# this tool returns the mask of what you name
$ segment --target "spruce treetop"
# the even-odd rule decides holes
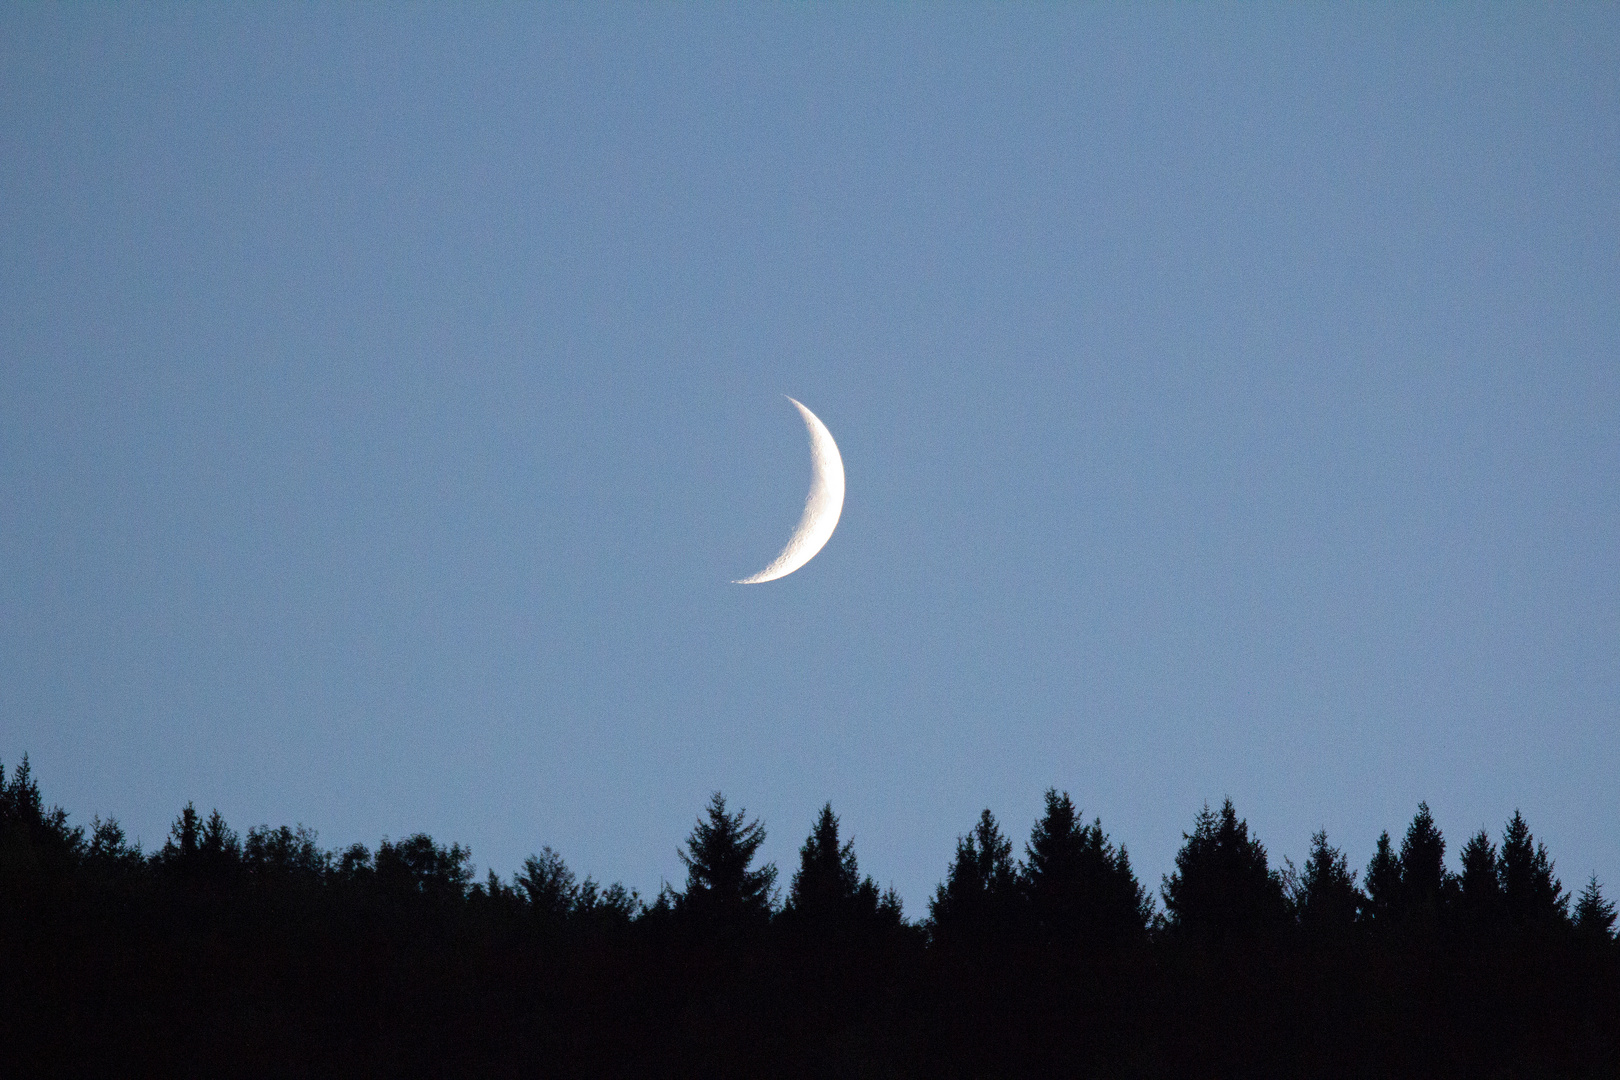
[[[773,905],[777,869],[771,864],[755,869],[751,865],[767,835],[759,820],[748,822],[744,809],[729,814],[724,796],[718,791],[712,795],[704,817],[697,821],[686,843],[686,850],[676,852],[688,872],[686,889],[674,897],[676,909],[698,921],[721,927],[736,927],[768,919]]]

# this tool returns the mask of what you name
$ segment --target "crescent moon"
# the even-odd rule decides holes
[[[794,533],[780,553],[770,564],[754,575],[734,582],[741,584],[757,584],[779,579],[799,569],[814,557],[829,540],[840,518],[845,492],[845,476],[840,453],[827,427],[800,402],[789,397],[789,401],[798,409],[807,427],[811,448],[813,475],[803,514]]]

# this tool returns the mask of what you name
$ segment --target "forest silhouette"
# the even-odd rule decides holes
[[[1466,839],[1450,869],[1445,837],[1422,803],[1398,842],[1385,831],[1362,871],[1318,830],[1302,867],[1274,862],[1230,801],[1200,809],[1156,893],[1136,876],[1127,851],[1055,789],[1019,849],[988,809],[960,837],[924,913],[908,921],[899,898],[863,872],[830,804],[812,822],[786,886],[759,857],[766,829],[715,793],[678,851],[687,879],[652,896],[576,875],[550,847],[528,858],[511,878],[475,878],[470,850],[422,834],[329,851],[303,826],[232,828],[220,814],[183,806],[161,848],[143,852],[113,819],[78,825],[43,799],[26,757],[0,779],[0,1049],[9,1075],[648,1075],[860,1077],[1183,1076],[1620,1076],[1620,960],[1615,909],[1593,877],[1572,897],[1522,815]]]

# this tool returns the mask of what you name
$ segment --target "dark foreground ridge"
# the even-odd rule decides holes
[[[755,865],[765,830],[716,794],[681,849],[688,880],[648,901],[620,886],[580,880],[547,848],[511,879],[473,880],[469,851],[422,835],[328,852],[302,827],[235,829],[186,805],[159,851],[131,847],[115,820],[72,827],[61,808],[46,808],[26,761],[0,780],[0,1054],[6,1075],[1005,1077],[1620,1077],[1620,950],[1614,939],[1615,912],[1593,879],[1574,899],[1563,890],[1547,852],[1516,813],[1498,842],[1483,832],[1468,839],[1452,872],[1441,833],[1423,804],[1398,844],[1385,833],[1363,875],[1319,832],[1303,867],[1275,866],[1230,803],[1198,813],[1156,902],[1096,820],[1086,823],[1067,796],[1052,790],[1020,856],[988,810],[960,841],[923,920],[907,922],[897,897],[863,874],[830,806],[818,815],[785,888],[773,866]]]

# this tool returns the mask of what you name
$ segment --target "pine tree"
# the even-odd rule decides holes
[[[1585,938],[1606,943],[1613,940],[1616,917],[1615,905],[1604,898],[1597,878],[1594,872],[1575,903],[1574,925],[1577,932]]]
[[[1020,873],[1011,856],[1012,842],[1003,836],[991,811],[985,808],[972,832],[958,839],[956,852],[945,882],[938,886],[930,904],[929,932],[935,941],[952,947],[973,948],[1008,939],[1017,933],[1020,913]]]
[[[852,840],[840,844],[839,821],[828,802],[820,811],[811,832],[800,849],[800,865],[792,877],[786,909],[802,917],[822,915],[837,916],[859,892],[861,882]]]
[[[171,827],[170,834],[163,846],[153,856],[153,863],[168,874],[184,878],[191,878],[200,874],[199,855],[202,831],[202,822],[192,802],[188,801]]]
[[[1214,939],[1248,936],[1280,928],[1287,922],[1288,906],[1281,876],[1269,869],[1264,845],[1249,836],[1246,822],[1238,819],[1229,797],[1218,815],[1205,805],[1176,857],[1176,871],[1164,878],[1162,889],[1170,927],[1176,932]]]
[[[44,819],[43,801],[37,782],[33,779],[29,757],[25,754],[18,766],[14,767],[12,779],[9,783],[4,780],[4,766],[0,763],[0,828],[15,826],[33,827]]]
[[[689,873],[685,890],[672,896],[675,913],[696,928],[728,932],[762,926],[771,914],[777,870],[773,864],[751,870],[752,863],[767,834],[758,820],[747,822],[745,811],[728,814],[723,794],[715,791],[706,810],[707,820],[699,819],[686,843],[687,850],[676,853]]]
[[[840,842],[839,820],[828,803],[824,805],[800,852],[800,864],[791,881],[788,898],[781,915],[786,925],[820,937],[843,937],[876,929],[879,925],[899,926],[899,909],[880,891],[871,876],[861,877],[851,840]]]
[[[1536,842],[1520,812],[1516,810],[1504,831],[1498,867],[1504,911],[1509,921],[1517,927],[1547,927],[1567,921],[1569,898],[1553,874],[1553,864],[1544,845]]]
[[[139,871],[144,862],[139,843],[129,844],[124,830],[116,819],[110,818],[104,821],[97,816],[92,822],[90,839],[86,849],[86,864],[95,872],[105,876],[128,876]]]
[[[1444,867],[1445,842],[1425,801],[1421,802],[1403,840],[1400,856],[1399,918],[1405,922],[1432,926],[1438,919],[1444,906],[1451,881]]]
[[[489,869],[483,882],[472,884],[468,896],[471,907],[484,913],[507,913],[521,911],[525,903],[515,884],[507,885],[494,870]]]
[[[83,828],[68,827],[68,813],[59,806],[46,809],[37,783],[33,778],[29,757],[25,754],[16,768],[9,784],[4,779],[4,768],[0,765],[0,830],[14,830],[45,857],[73,857],[80,852],[83,842]]]
[[[1102,830],[1099,818],[1088,825],[1082,822],[1068,794],[1049,788],[1045,794],[1045,812],[1034,826],[1026,850],[1025,884],[1032,927],[1038,939],[1047,944],[1071,947],[1086,942],[1112,942],[1144,931],[1152,910],[1151,898],[1135,877],[1123,847],[1116,849]]]
[[[1461,925],[1474,932],[1487,932],[1497,927],[1502,917],[1502,897],[1496,846],[1482,828],[1462,847],[1457,912]]]
[[[516,884],[525,896],[531,912],[545,921],[560,922],[569,916],[578,901],[580,891],[574,874],[567,866],[560,854],[546,845],[539,855],[531,855],[525,859],[522,870],[516,877]]]
[[[20,887],[24,881],[46,877],[55,878],[71,873],[79,864],[85,849],[83,827],[69,827],[67,813],[59,805],[46,810],[37,782],[33,778],[29,758],[25,754],[9,781],[5,781],[4,769],[0,766],[0,874],[9,886]]]
[[[204,822],[198,836],[197,851],[200,872],[217,882],[227,880],[239,869],[241,862],[241,847],[238,834],[228,826],[216,807]]]
[[[1399,908],[1399,896],[1401,885],[1400,861],[1393,849],[1389,833],[1386,829],[1380,834],[1374,853],[1365,872],[1366,898],[1362,908],[1362,919],[1376,929],[1386,931],[1393,925]]]
[[[1294,905],[1302,928],[1315,936],[1333,936],[1345,934],[1354,926],[1358,909],[1364,899],[1355,884],[1355,872],[1349,870],[1346,857],[1342,851],[1328,843],[1325,831],[1319,831],[1312,836],[1310,853],[1306,861]]]

